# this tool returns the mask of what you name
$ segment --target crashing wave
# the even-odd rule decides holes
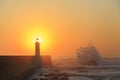
[[[82,65],[101,65],[103,61],[102,60],[101,56],[99,54],[98,50],[93,46],[89,46],[84,48],[82,47],[80,48],[77,53],[77,64]]]

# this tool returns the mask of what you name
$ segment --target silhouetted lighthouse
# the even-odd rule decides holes
[[[39,38],[36,38],[35,47],[35,56],[41,57],[40,56],[40,43]]]
[[[33,64],[37,70],[38,69],[44,67],[51,67],[52,65],[51,56],[49,55],[41,55],[40,52],[40,42],[39,38],[36,38],[35,47],[35,55]]]
[[[41,62],[40,53],[40,43],[39,38],[36,38],[35,47],[35,62],[34,62],[36,69],[40,68],[42,66]]]

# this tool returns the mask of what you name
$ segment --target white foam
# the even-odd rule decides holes
[[[85,48],[80,48],[77,53],[77,63],[80,64],[87,64],[87,62],[89,62],[91,60],[97,61],[95,62],[100,65],[100,63],[101,65],[103,61],[102,60],[101,56],[99,54],[98,50],[93,46],[89,46]]]

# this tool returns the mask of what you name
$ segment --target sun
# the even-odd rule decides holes
[[[21,39],[23,41],[21,42],[23,46],[23,47],[28,53],[31,52],[31,54],[34,54],[35,46],[36,41],[40,43],[40,47],[42,55],[43,54],[45,54],[50,53],[48,52],[52,49],[53,45],[53,38],[52,33],[48,31],[43,29],[38,29],[40,28],[36,29],[32,28],[34,29],[29,29],[29,30],[25,32],[25,35],[24,33]]]
[[[26,50],[26,53],[34,55],[35,45],[35,44],[37,40],[40,44],[41,53],[47,55],[45,54],[49,54],[52,50],[54,48],[55,42],[54,44],[55,40],[54,42],[55,38],[54,37],[53,31],[51,31],[51,29],[45,27],[47,26],[48,27],[52,27],[50,25],[46,25],[37,23],[36,22],[34,23],[24,25],[29,27],[29,29],[25,29],[23,33],[21,35],[21,46],[24,50],[25,52]],[[38,39],[38,40],[35,39],[39,38]]]

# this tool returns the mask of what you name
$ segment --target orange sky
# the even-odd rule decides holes
[[[90,42],[91,43],[97,47],[101,54],[101,55],[106,56],[120,56],[120,11],[119,0],[98,0],[92,0],[94,1],[88,0],[58,0],[60,1],[52,0],[44,0],[46,1],[40,0],[0,0],[0,54],[3,55],[34,55],[34,41],[35,37],[39,37],[39,36],[44,40],[41,44],[41,54],[45,55],[48,54],[52,55],[54,57],[70,57],[75,56],[76,51],[79,47],[83,46],[87,46]]]

